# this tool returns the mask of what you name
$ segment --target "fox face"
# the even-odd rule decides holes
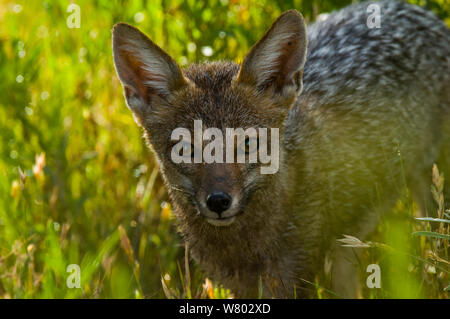
[[[265,184],[276,178],[276,174],[261,174],[262,162],[248,162],[252,152],[257,152],[264,146],[267,153],[274,153],[272,146],[282,144],[270,134],[266,135],[267,145],[261,145],[259,137],[231,135],[229,129],[240,129],[245,132],[253,128],[257,133],[277,128],[282,139],[285,119],[302,88],[302,72],[305,61],[307,43],[305,25],[302,17],[297,11],[288,11],[279,17],[265,35],[249,52],[241,65],[229,62],[193,64],[183,71],[170,56],[134,27],[121,23],[113,28],[113,52],[116,71],[124,89],[125,99],[136,121],[144,130],[146,139],[157,158],[165,181],[179,217],[187,221],[205,222],[215,227],[230,226],[240,215],[244,215],[255,193]],[[192,140],[184,141],[174,138],[174,132],[181,127]],[[205,152],[213,156],[217,161],[195,158],[199,154],[205,156]],[[216,143],[213,151],[208,153],[212,143],[225,140],[234,142],[230,148],[228,143]],[[283,167],[284,151],[281,146],[276,152]],[[174,161],[174,154],[182,156],[185,160],[181,162]],[[237,154],[244,154],[246,161],[236,161]],[[201,123],[201,134],[198,138],[196,123]]]

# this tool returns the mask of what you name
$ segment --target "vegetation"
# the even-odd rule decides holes
[[[233,295],[218,283],[212,283],[190,259],[177,232],[170,205],[155,162],[125,104],[112,62],[110,31],[114,23],[121,21],[136,25],[177,59],[182,66],[195,61],[229,59],[239,62],[250,47],[281,12],[293,8],[300,10],[308,21],[313,21],[319,13],[342,7],[352,2],[347,0],[301,1],[237,0],[204,1],[184,0],[127,1],[123,0],[77,1],[81,9],[81,28],[69,28],[67,22],[73,12],[68,12],[68,1],[16,1],[0,0],[0,294],[0,298],[135,298],[193,297],[226,298]],[[360,265],[363,271],[361,282],[365,284],[368,273],[363,273],[368,264],[380,264],[382,289],[362,289],[365,298],[448,298],[449,282],[449,215],[445,212],[442,194],[442,175],[434,168],[433,192],[439,205],[440,221],[414,220],[415,205],[407,193],[383,222],[369,244],[347,237],[348,249],[365,249]],[[426,5],[450,25],[450,4],[445,0],[419,0],[414,2]],[[79,265],[81,270],[81,288],[68,288],[67,281],[72,273],[66,268],[72,264]],[[314,283],[319,298],[333,297],[325,276]],[[438,223],[437,230],[431,230],[430,225]]]

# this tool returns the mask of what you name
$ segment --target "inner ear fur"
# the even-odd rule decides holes
[[[284,13],[276,20],[265,34],[252,48],[243,61],[238,77],[238,82],[254,86],[260,91],[263,91],[271,88],[278,92],[282,92],[287,88],[294,88],[298,93],[301,89],[303,68],[306,60],[307,42],[306,26],[303,18],[301,14],[295,10],[291,10]]]

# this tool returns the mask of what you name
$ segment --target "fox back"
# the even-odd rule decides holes
[[[230,62],[193,64],[182,70],[170,56],[134,27],[121,23],[113,28],[113,45],[114,61],[127,103],[156,157],[173,204],[180,230],[194,258],[208,274],[228,287],[239,297],[257,297],[258,283],[262,279],[264,296],[293,297],[295,287],[297,296],[311,296],[311,287],[306,286],[323,268],[324,258],[332,258],[333,287],[340,296],[351,297],[357,294],[357,270],[351,262],[347,251],[336,245],[336,239],[346,233],[363,239],[374,230],[382,213],[394,204],[406,184],[417,197],[423,211],[429,212],[428,174],[445,145],[450,145],[449,137],[443,133],[444,120],[450,107],[450,33],[448,28],[430,13],[418,7],[395,1],[375,2],[381,10],[381,28],[370,28],[367,24],[369,3],[357,4],[331,14],[326,20],[306,27],[302,15],[292,9],[281,15],[258,43],[254,45],[240,65]],[[194,135],[195,121],[201,121],[203,129],[216,128],[225,135],[226,128],[279,128],[279,169],[273,174],[261,174],[262,163],[174,163],[172,133],[178,128],[185,128]],[[245,139],[244,150],[250,147]],[[277,142],[269,136],[269,143]]]

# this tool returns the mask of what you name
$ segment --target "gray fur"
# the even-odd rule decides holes
[[[363,239],[376,227],[380,215],[391,207],[406,185],[412,186],[412,190],[418,201],[428,196],[431,179],[431,166],[436,161],[442,145],[449,147],[449,137],[442,134],[444,120],[449,110],[450,70],[450,31],[444,24],[422,8],[395,1],[378,2],[381,8],[381,28],[368,29],[366,25],[368,3],[353,5],[330,15],[327,20],[314,24],[308,28],[309,44],[307,60],[304,72],[304,89],[295,108],[288,114],[285,146],[292,151],[292,160],[299,160],[302,167],[295,180],[302,181],[294,186],[298,195],[298,227],[303,228],[305,220],[316,217],[320,236],[326,247],[333,246],[335,238],[347,234]],[[342,282],[352,282],[355,275],[354,267],[347,263],[347,274],[337,273]],[[355,296],[354,288],[337,283],[338,292],[343,296]],[[415,193],[417,183],[426,185],[419,190],[428,194]],[[340,266],[335,260],[335,269]]]

